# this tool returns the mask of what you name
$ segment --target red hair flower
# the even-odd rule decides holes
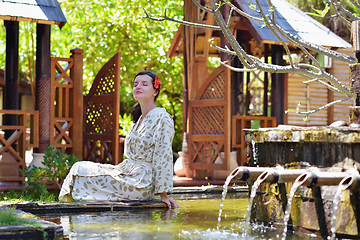
[[[160,80],[160,79],[157,75],[155,78],[154,86],[157,90],[159,87],[159,85],[163,84],[162,83]]]

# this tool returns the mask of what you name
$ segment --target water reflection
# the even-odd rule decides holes
[[[258,225],[250,224],[244,224],[245,215],[248,202],[247,198],[240,199],[226,199],[224,203],[220,229],[217,229],[217,224],[219,208],[222,199],[178,200],[182,208],[173,210],[163,209],[147,209],[126,211],[106,212],[74,214],[58,216],[46,217],[46,220],[57,222],[63,226],[65,239],[125,239],[129,240],[136,239],[200,239],[204,239],[208,240],[215,239],[274,239],[281,238],[281,231],[274,228]],[[289,234],[286,239],[315,239],[308,235]]]
[[[123,211],[111,212],[89,213],[77,214],[62,216],[60,216],[60,224],[63,226],[65,238],[70,239],[152,239],[157,236],[161,239],[168,239],[161,236],[168,236],[169,232],[174,232],[170,224],[166,223],[167,220],[176,219],[176,215],[177,209],[171,210],[166,209],[162,210],[146,209],[139,211]]]

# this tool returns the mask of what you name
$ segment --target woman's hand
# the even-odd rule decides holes
[[[170,210],[172,206],[175,208],[180,208],[180,205],[173,199],[166,195],[168,194],[165,192],[161,193],[160,195],[162,202],[163,202],[167,205]]]

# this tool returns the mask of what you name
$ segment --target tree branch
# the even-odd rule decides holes
[[[318,108],[310,111],[302,112],[297,111],[293,110],[287,110],[286,113],[293,112],[295,112],[299,114],[305,115],[309,115],[319,111],[327,108],[335,104],[347,101],[351,99],[351,97],[347,97],[349,98],[346,98],[338,100],[333,101]]]
[[[216,30],[220,30],[220,27],[212,25],[203,24],[195,23],[181,20],[173,19],[175,18],[170,18],[166,16],[166,12],[165,11],[164,16],[156,17],[150,16],[147,12],[145,8],[144,11],[145,15],[144,18],[147,18],[151,20],[158,21],[162,21],[166,20],[182,24],[188,26],[203,28],[206,28]]]

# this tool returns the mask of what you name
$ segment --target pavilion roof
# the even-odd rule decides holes
[[[291,34],[311,43],[327,47],[351,48],[350,44],[334,33],[329,29],[296,7],[292,5],[285,0],[270,0],[274,7],[275,22],[280,27]],[[276,43],[280,43],[280,42],[271,31],[269,28],[262,26],[265,24],[261,21],[249,20],[258,37],[261,42]],[[249,3],[256,4],[256,0],[235,0],[235,4],[239,6],[241,10],[255,17],[261,17],[260,13],[251,8]],[[268,2],[267,0],[259,0],[261,8],[263,9],[265,14],[270,14]]]
[[[66,19],[57,0],[0,0],[0,19],[8,20],[13,21],[24,21],[35,22],[43,24],[55,24],[62,28],[66,22]]]

